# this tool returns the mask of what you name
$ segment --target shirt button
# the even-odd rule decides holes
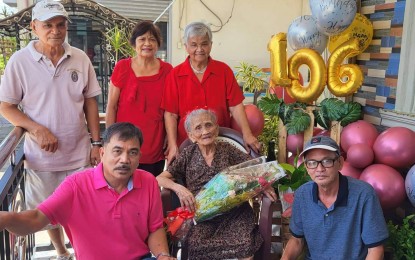
[[[328,217],[328,214],[325,214],[325,217]]]

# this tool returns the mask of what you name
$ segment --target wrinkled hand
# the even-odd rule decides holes
[[[269,186],[269,187],[265,189],[262,193],[266,195],[271,201],[275,202],[277,200],[277,196],[273,187],[271,186]]]
[[[196,202],[195,198],[191,192],[185,187],[179,184],[175,184],[178,186],[176,186],[175,191],[180,201],[182,207],[183,207],[190,210],[191,212],[195,212],[196,210]]]
[[[167,161],[167,165],[170,165],[175,158],[177,157],[178,153],[178,149],[177,145],[172,146],[168,145],[167,144],[167,148],[164,153]]]
[[[251,135],[243,137],[246,149],[249,151],[250,149],[254,150],[257,154],[260,154],[261,152],[261,145],[257,139],[256,137],[251,134]]]
[[[56,136],[52,134],[48,128],[42,126],[31,132],[40,148],[48,152],[55,153],[58,148],[58,140]]]
[[[98,146],[92,146],[90,154],[90,160],[91,166],[97,166],[100,162],[101,160],[99,150],[100,147]]]

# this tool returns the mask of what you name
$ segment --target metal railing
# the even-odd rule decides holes
[[[24,189],[24,154],[22,145],[18,150],[17,147],[23,138],[24,130],[19,127],[15,127],[3,141],[0,145],[0,168],[4,167],[9,160],[10,164],[6,169],[0,180],[0,211],[13,211],[17,212],[25,210]],[[0,260],[17,260],[30,259],[33,254],[35,243],[34,234],[23,237],[12,234],[5,230],[5,231],[0,232]]]

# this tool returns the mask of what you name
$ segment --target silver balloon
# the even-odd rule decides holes
[[[305,48],[313,49],[319,53],[323,52],[327,45],[328,37],[320,32],[317,28],[316,20],[313,16],[309,15],[305,15],[297,18],[292,22],[288,29],[287,38],[289,44],[293,50],[297,50]]]
[[[338,34],[346,29],[352,22],[356,14],[357,8],[356,0],[309,0],[310,7],[312,15],[316,18],[318,30],[329,36]]]

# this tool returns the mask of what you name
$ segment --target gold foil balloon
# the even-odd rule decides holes
[[[362,85],[363,79],[363,74],[361,70],[358,65],[354,64],[346,64],[342,65],[343,61],[348,58],[358,55],[360,51],[359,43],[359,39],[351,39],[339,46],[330,56],[328,63],[328,88],[332,94],[338,97],[343,97],[348,96],[356,92],[358,88]],[[342,78],[348,78],[344,83]]]
[[[309,49],[300,49],[293,54],[288,61],[288,66],[289,78],[293,80],[291,86],[287,87],[287,90],[290,96],[294,98],[298,101],[306,103],[311,103],[316,100],[320,96],[324,89],[327,80],[327,76],[324,61],[320,55],[315,50]],[[309,84],[307,87],[301,85],[299,81],[299,69],[301,65],[306,65],[310,68],[311,78]]]
[[[291,85],[291,81],[288,77],[287,70],[287,41],[285,33],[278,33],[272,37],[268,44],[268,49],[270,52],[271,76],[271,80],[274,85],[287,86]]]
[[[349,27],[338,35],[331,36],[328,44],[328,48],[331,53],[338,47],[345,42],[351,39],[359,39],[359,53],[362,53],[369,45],[372,40],[373,36],[373,26],[370,20],[363,15],[359,13],[357,13],[353,21]]]

